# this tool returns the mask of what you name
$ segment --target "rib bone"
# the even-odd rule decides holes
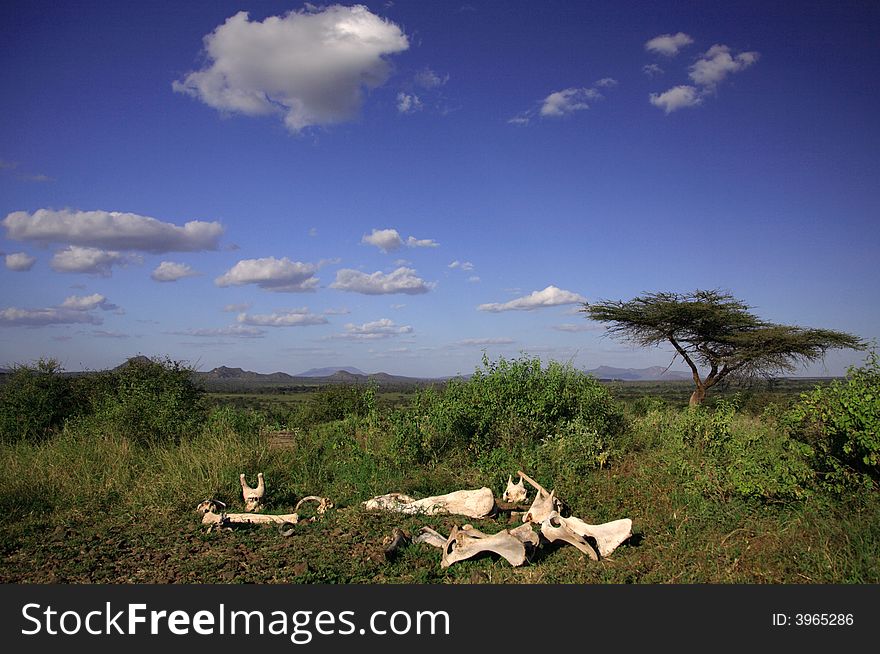
[[[409,496],[399,493],[392,493],[375,497],[362,503],[367,510],[387,510],[411,515],[416,514],[428,515],[447,514],[456,514],[474,518],[483,518],[489,515],[495,508],[494,497],[490,488],[485,487],[475,490],[461,490],[438,496],[433,496],[417,500]]]
[[[240,474],[240,480],[245,506],[245,510],[249,512],[255,512],[261,510],[262,506],[262,500],[265,493],[265,487],[263,473],[258,473],[258,483],[256,488],[249,487],[244,474]]]

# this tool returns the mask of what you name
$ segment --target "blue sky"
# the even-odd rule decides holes
[[[877,3],[655,2],[367,2],[363,5],[306,5],[296,2],[27,2],[0,7],[0,253],[0,366],[53,355],[70,371],[110,367],[137,353],[186,360],[205,370],[224,364],[267,373],[348,364],[366,371],[430,377],[472,372],[485,350],[491,358],[527,354],[583,367],[668,365],[670,349],[635,349],[606,337],[577,310],[585,300],[631,298],[644,292],[727,289],[767,321],[849,331],[869,340],[880,336],[880,155],[880,41]],[[858,352],[835,352],[800,374],[840,374],[864,358]]]

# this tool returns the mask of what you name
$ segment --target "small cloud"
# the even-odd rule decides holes
[[[361,243],[373,245],[379,248],[384,254],[398,249],[403,245],[403,241],[396,229],[373,229],[370,235],[363,235]]]
[[[322,312],[323,315],[347,315],[351,313],[350,309],[344,308],[334,309],[330,308],[332,309],[327,309]]]
[[[240,313],[248,310],[252,305],[251,303],[240,303],[236,304],[234,303],[225,305],[222,310],[225,312],[236,313]]]
[[[694,42],[693,38],[682,32],[674,34],[664,34],[653,38],[644,44],[645,49],[650,52],[668,57],[673,57],[677,55],[681,49]]]
[[[330,287],[340,290],[372,295],[401,293],[406,294],[420,294],[429,292],[435,285],[419,278],[415,270],[409,268],[401,267],[388,274],[379,271],[369,274],[351,269],[338,270],[336,280]]]
[[[406,325],[397,325],[391,319],[384,318],[379,320],[358,325],[351,323],[345,325],[345,332],[341,334],[337,334],[331,337],[335,339],[360,340],[374,340],[390,338],[414,332],[412,326]]]
[[[397,96],[397,109],[399,113],[408,114],[421,110],[424,107],[418,95],[401,92]]]
[[[582,324],[564,323],[559,325],[553,325],[551,328],[558,331],[574,333],[601,330],[603,327],[589,324]]]
[[[101,318],[85,311],[67,309],[56,307],[37,309],[25,309],[14,307],[0,309],[0,326],[4,327],[13,326],[19,326],[38,327],[65,324],[91,324],[98,325],[102,324]]]
[[[463,271],[472,271],[474,267],[472,263],[467,261],[461,262],[456,260],[448,265],[449,268],[454,269],[459,269]]]
[[[266,332],[260,328],[241,325],[232,325],[227,327],[217,328],[196,328],[177,331],[168,331],[163,333],[172,335],[198,337],[201,338],[221,338],[225,337],[248,338],[260,338],[264,336]]]
[[[417,239],[411,236],[407,238],[406,245],[411,248],[418,247],[429,247],[433,248],[436,247],[440,247],[438,243],[431,239]]]
[[[474,338],[457,341],[454,345],[466,347],[496,345],[503,345],[512,344],[516,342],[514,339],[505,337],[495,337],[493,338]]]
[[[185,264],[167,261],[162,261],[151,274],[151,278],[155,281],[160,282],[174,282],[187,277],[197,276],[200,274],[192,269],[189,265]]]
[[[5,264],[7,269],[19,272],[29,271],[33,266],[36,261],[36,258],[22,252],[6,254],[5,257]]]
[[[449,78],[448,74],[442,77],[431,69],[427,67],[416,73],[414,77],[415,84],[426,89],[433,89],[444,85],[448,82]]]
[[[115,331],[99,330],[94,330],[90,333],[95,337],[102,338],[123,339],[130,338],[131,335]]]
[[[479,276],[473,275],[475,276],[470,276],[467,281],[470,283],[478,283],[482,280]]]
[[[540,291],[534,291],[529,295],[504,303],[493,303],[478,305],[478,311],[499,312],[514,310],[523,310],[530,311],[540,308],[585,302],[586,298],[580,295],[551,285]]]
[[[97,293],[87,296],[69,296],[62,303],[61,308],[79,311],[90,311],[99,308],[106,311],[118,311],[120,307],[109,302],[105,296]]]
[[[614,87],[618,85],[618,81],[613,78],[607,77],[599,80],[594,83],[594,86],[598,87],[607,88]]]
[[[38,183],[42,183],[54,181],[54,178],[51,177],[44,174],[23,174],[16,177],[22,181]]]
[[[601,94],[594,89],[582,88],[568,88],[563,90],[554,92],[547,96],[543,101],[539,113],[544,117],[550,116],[557,117],[571,114],[577,111],[585,110],[590,108],[589,103],[602,98]]]
[[[530,122],[530,116],[527,114],[521,114],[510,118],[507,122],[508,124],[519,125],[528,125]]]
[[[142,263],[141,257],[134,255],[125,255],[117,251],[107,251],[97,248],[72,245],[55,253],[50,262],[52,269],[58,272],[90,274],[105,277],[111,276],[113,266],[124,266],[130,263]]]
[[[327,319],[322,316],[313,314],[306,308],[275,312],[271,314],[249,315],[243,312],[237,316],[237,323],[262,327],[278,327],[307,326],[324,324],[328,323]]]
[[[693,82],[711,91],[730,74],[739,72],[755,64],[760,56],[758,52],[744,52],[735,55],[731,54],[731,50],[728,46],[715,44],[690,67],[689,76]]]
[[[695,87],[687,85],[679,85],[668,90],[661,94],[651,93],[648,99],[652,105],[663,108],[667,115],[674,111],[682,108],[698,106],[702,103],[702,96]]]
[[[664,74],[664,70],[658,65],[653,63],[643,66],[642,71],[650,77],[653,77]]]
[[[280,292],[313,292],[320,281],[314,275],[317,269],[316,265],[292,261],[286,257],[279,259],[272,257],[240,260],[228,271],[215,279],[215,284],[221,287],[236,286],[254,284],[267,291]]]
[[[398,310],[403,308],[407,306],[406,304],[396,303],[395,304],[391,304],[390,307],[391,309]]]

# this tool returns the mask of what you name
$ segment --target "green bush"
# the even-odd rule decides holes
[[[151,443],[195,435],[201,428],[205,417],[203,392],[194,382],[191,369],[176,361],[142,358],[130,359],[124,366],[101,374],[92,382],[94,413],[90,420],[93,427],[101,431],[110,430],[127,436],[138,442]]]
[[[524,357],[511,361],[502,358],[492,363],[484,356],[482,369],[477,369],[469,379],[458,378],[451,380],[443,390],[426,389],[417,393],[410,407],[397,411],[390,421],[393,432],[393,446],[400,456],[408,456],[413,461],[426,462],[451,452],[459,452],[480,457],[498,447],[510,449],[536,445],[560,426],[574,420],[607,438],[613,438],[623,430],[623,417],[607,389],[592,377],[556,361],[542,368],[540,360]]]
[[[360,417],[367,417],[376,412],[376,388],[372,385],[366,387],[346,384],[324,386],[317,391],[304,406],[298,408],[291,421],[296,426],[307,426],[340,420],[353,416]]]
[[[811,447],[815,467],[828,487],[841,492],[854,485],[875,488],[880,480],[880,366],[876,351],[871,351],[862,367],[851,367],[844,381],[836,380],[830,384],[801,395],[801,399],[784,417],[792,437]]]
[[[60,428],[66,419],[82,411],[82,404],[72,392],[73,384],[71,378],[63,375],[61,365],[53,359],[40,359],[33,365],[16,365],[0,389],[0,438],[4,442],[14,442],[20,440],[36,441],[44,438]]]

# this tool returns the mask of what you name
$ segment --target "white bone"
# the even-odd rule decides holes
[[[549,542],[553,542],[561,540],[574,546],[587,555],[593,560],[598,560],[598,556],[596,552],[583,536],[573,531],[569,526],[566,520],[559,515],[556,511],[552,511],[541,523],[541,532]]]
[[[558,512],[561,507],[561,502],[555,496],[555,490],[549,492],[542,486],[519,470],[518,473],[523,479],[531,484],[537,491],[536,496],[530,508],[523,516],[522,520],[524,523],[529,522],[541,523],[554,511]]]
[[[441,548],[445,547],[448,538],[443,536],[438,532],[427,526],[423,526],[421,529],[421,533],[413,539],[413,543],[425,543],[434,547]]]
[[[381,496],[377,496],[362,503],[367,510],[387,510],[411,515],[416,514],[428,515],[447,514],[456,514],[474,518],[483,518],[489,515],[495,509],[495,502],[491,489],[484,487],[476,490],[461,490],[438,496],[433,496],[417,500],[409,496],[399,493],[392,493]]]
[[[316,496],[305,496],[295,505],[295,512],[298,512],[303,504],[307,502],[316,502],[318,506],[316,508],[316,516],[323,515],[326,511],[334,506],[333,502],[327,498]]]
[[[255,512],[261,510],[262,506],[262,500],[265,493],[265,487],[263,473],[258,473],[258,483],[256,488],[251,488],[247,482],[243,472],[240,476],[240,480],[245,506],[245,510],[249,512]]]
[[[560,518],[565,524],[568,529],[582,537],[590,537],[596,540],[600,556],[605,557],[615,550],[619,545],[632,536],[632,520],[627,518],[597,525],[591,525],[576,517],[572,516],[567,518]]]
[[[197,511],[203,514],[202,524],[207,525],[209,529],[225,527],[236,524],[266,524],[295,525],[301,523],[314,522],[329,509],[333,507],[332,500],[316,496],[309,496],[301,499],[297,504],[295,512],[290,514],[226,513],[223,509],[226,505],[215,500],[206,500],[197,505]],[[302,519],[296,511],[307,501],[317,502],[316,514],[313,518]],[[293,532],[281,532],[286,536]]]
[[[540,543],[540,539],[537,533],[533,529],[530,523],[519,525],[517,528],[508,530],[510,534],[519,540],[525,545],[531,546],[533,548],[537,548]]]
[[[527,491],[525,487],[522,474],[520,473],[519,482],[515,484],[511,481],[513,477],[509,476],[506,489],[502,495],[502,499],[507,502],[516,503],[524,502],[527,497]]]
[[[505,558],[511,565],[516,566],[522,565],[526,559],[525,547],[522,541],[518,539],[505,529],[493,535],[486,535],[467,525],[462,529],[454,526],[449,537],[444,545],[441,563],[441,567],[446,568],[458,561],[470,558],[480,552],[491,551]]]

